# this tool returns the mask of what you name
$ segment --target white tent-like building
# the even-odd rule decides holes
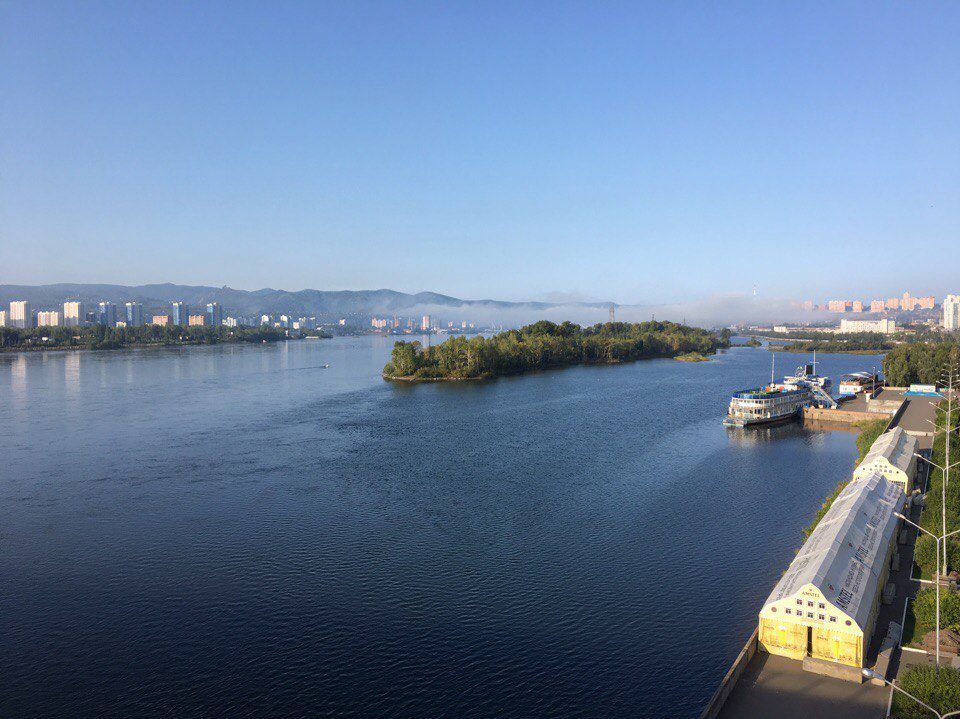
[[[862,478],[874,473],[882,474],[889,480],[899,484],[906,496],[911,492],[914,478],[917,470],[917,459],[915,454],[918,450],[918,440],[899,427],[897,427],[882,434],[873,444],[869,452],[854,472],[854,478]]]
[[[759,615],[759,644],[770,653],[801,660],[808,656],[853,667],[863,667],[867,648],[873,631],[883,587],[889,572],[890,558],[896,539],[898,519],[894,513],[902,506],[904,496],[900,486],[877,472],[865,477],[855,478],[844,488],[803,546],[766,601]]]

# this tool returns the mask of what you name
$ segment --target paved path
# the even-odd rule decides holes
[[[802,671],[800,662],[758,651],[728,699],[720,715],[721,719],[828,719],[834,717],[838,719],[879,719],[885,715],[888,698],[888,689],[868,684],[858,684]]]

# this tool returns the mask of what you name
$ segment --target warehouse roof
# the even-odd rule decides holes
[[[896,531],[898,519],[894,514],[903,503],[903,493],[899,486],[876,472],[866,477],[854,479],[844,488],[803,546],[765,603],[764,607],[797,594],[807,585],[815,586],[829,602],[841,610],[862,629],[866,629],[877,594],[881,589],[879,585],[891,539]]]
[[[860,466],[867,467],[873,462],[879,459],[884,459],[893,466],[907,473],[918,446],[918,440],[909,434],[901,427],[897,427],[882,434],[873,444]]]

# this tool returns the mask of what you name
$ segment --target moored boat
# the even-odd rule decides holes
[[[803,408],[811,404],[812,398],[810,388],[805,386],[783,385],[770,384],[765,387],[749,389],[734,393],[731,399],[727,416],[723,421],[724,426],[733,427],[741,427],[789,421],[799,416]]]
[[[793,377],[794,382],[779,384],[774,382],[776,358],[772,357],[771,382],[767,386],[738,391],[732,395],[727,416],[723,421],[723,425],[729,427],[742,427],[777,423],[789,421],[801,415],[803,408],[813,403],[813,383],[808,383],[806,379]]]

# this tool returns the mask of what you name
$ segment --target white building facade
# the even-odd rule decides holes
[[[864,332],[888,334],[894,334],[897,330],[895,320],[891,319],[867,320],[856,320],[842,319],[840,325],[840,333],[860,333]]]
[[[953,331],[960,329],[960,295],[947,295],[943,303],[943,325],[946,330]]]
[[[9,307],[8,326],[19,328],[29,328],[33,326],[33,319],[31,306],[28,301],[11,301]]]

